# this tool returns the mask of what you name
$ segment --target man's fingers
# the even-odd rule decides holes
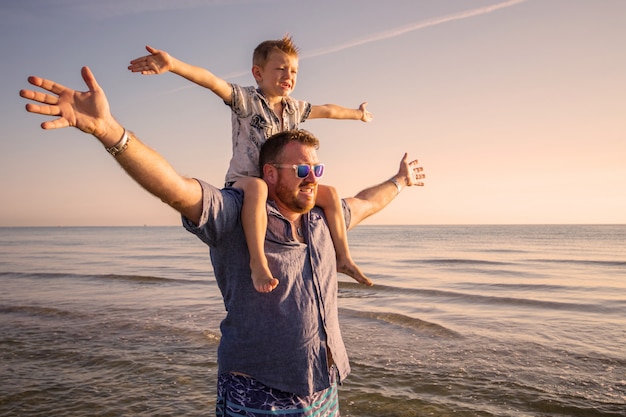
[[[39,77],[33,76],[28,77],[28,82],[33,85],[48,91],[54,94],[59,95],[67,88],[62,85],[52,81]]]
[[[81,70],[81,74],[85,83],[90,91],[92,92],[100,89],[99,85],[96,80],[95,77],[89,68],[90,67],[84,66]]]
[[[57,118],[57,119],[49,121],[43,122],[41,125],[42,128],[47,130],[54,129],[69,127],[71,125],[70,124],[67,119],[63,118]]]
[[[32,113],[50,116],[57,116],[60,114],[60,110],[58,106],[43,105],[28,103],[26,106],[26,110],[31,113]],[[53,120],[43,122],[41,125],[42,128],[47,130],[52,129],[62,128],[70,126],[69,121],[63,117],[59,117]]]
[[[60,114],[60,109],[58,106],[48,105],[42,105],[30,103],[26,105],[26,110],[29,112],[39,114],[52,116],[56,116]]]
[[[27,99],[50,105],[56,105],[58,102],[58,97],[40,92],[33,91],[29,90],[20,90],[20,96]]]
[[[25,99],[34,100],[35,94],[37,93],[33,92],[35,91],[22,89],[21,91],[20,89],[19,95]]]

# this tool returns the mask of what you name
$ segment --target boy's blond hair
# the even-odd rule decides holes
[[[253,53],[253,65],[263,68],[269,59],[272,52],[279,51],[294,57],[298,57],[299,48],[293,42],[291,35],[287,34],[281,39],[277,40],[266,40],[259,44],[255,49]]]

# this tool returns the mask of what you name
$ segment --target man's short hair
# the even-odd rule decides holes
[[[255,49],[253,53],[253,65],[263,68],[269,59],[272,52],[279,51],[294,57],[298,57],[299,48],[293,43],[292,37],[287,33],[282,39],[274,40],[267,40],[259,44]]]
[[[307,146],[317,149],[319,148],[319,140],[311,133],[302,129],[296,129],[279,132],[268,138],[261,148],[259,158],[259,164],[261,176],[263,176],[263,168],[266,164],[281,163],[282,151],[288,143],[295,141]]]

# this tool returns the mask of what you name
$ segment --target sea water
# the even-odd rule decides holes
[[[352,256],[376,286],[365,287],[340,274],[339,303],[342,328],[353,371],[340,389],[341,414],[348,417],[471,416],[626,416],[626,225],[557,225],[451,226],[360,226],[349,233]],[[0,416],[205,416],[214,414],[219,324],[225,312],[204,244],[180,227],[63,227],[55,228],[0,228]]]

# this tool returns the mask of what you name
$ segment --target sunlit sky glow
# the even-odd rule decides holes
[[[376,119],[372,122],[312,120],[301,125],[321,138],[320,159],[328,165],[324,180],[346,197],[393,175],[404,152],[420,160],[428,177],[425,187],[406,190],[385,210],[367,221],[373,224],[626,223],[626,2],[619,0],[510,0],[389,0],[383,1],[331,0],[151,1],[32,0],[0,3],[2,151],[0,155],[0,226],[139,225],[180,225],[179,215],[131,182],[95,139],[71,129],[44,131],[39,126],[46,118],[27,113],[17,91],[27,86],[27,75],[38,75],[81,90],[86,89],[80,77],[80,66],[89,65],[107,94],[115,117],[167,158],[180,173],[222,185],[231,151],[230,111],[215,95],[174,75],[140,76],[126,70],[129,60],[145,54],[145,44],[162,49],[183,60],[206,68],[233,82],[251,86],[251,52],[260,41],[290,33],[301,50],[299,80],[293,96],[316,104],[333,103],[353,107],[366,100]]]

